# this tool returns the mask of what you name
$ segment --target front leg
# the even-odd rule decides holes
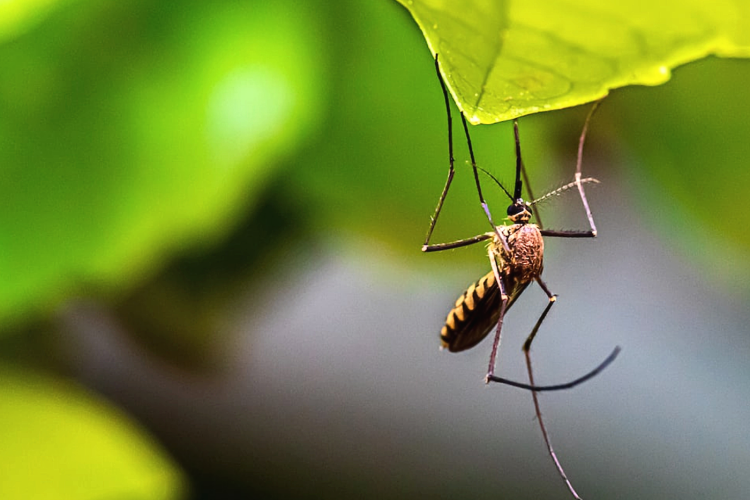
[[[501,296],[500,313],[499,313],[495,336],[489,362],[488,371],[485,380],[486,385],[493,378],[495,367],[497,354],[499,350],[501,337],[502,326],[509,299],[503,277],[496,260],[494,253],[490,250],[489,255],[491,265]]]
[[[491,238],[495,234],[493,232],[482,234],[469,238],[446,243],[431,244],[425,243],[422,248],[422,252],[428,252],[439,251],[457,248],[474,244]]]

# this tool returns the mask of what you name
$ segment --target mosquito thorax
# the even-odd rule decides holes
[[[508,207],[507,211],[508,219],[515,224],[524,224],[528,223],[533,213],[531,208],[523,199],[519,198],[515,200],[515,202]]]

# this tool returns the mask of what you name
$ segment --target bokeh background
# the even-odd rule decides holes
[[[447,172],[447,135],[443,102],[430,54],[416,25],[397,2],[252,1],[182,2],[68,0],[55,2],[11,2],[0,6],[0,367],[0,492],[3,498],[565,498],[567,494],[544,448],[528,392],[482,383],[490,348],[488,341],[461,355],[438,351],[438,332],[456,296],[489,269],[482,246],[426,255],[419,251]],[[583,498],[744,498],[750,489],[750,342],[747,301],[750,295],[749,100],[750,63],[738,60],[709,59],[677,69],[668,85],[619,89],[603,103],[591,126],[583,170],[602,182],[587,189],[600,234],[596,240],[547,240],[545,280],[559,298],[533,346],[538,383],[565,382],[589,370],[619,344],[623,353],[603,374],[576,389],[540,396],[556,452]],[[585,107],[520,119],[524,156],[537,196],[571,180]],[[486,231],[463,144],[458,140],[456,179],[434,237],[445,242]],[[507,317],[499,373],[523,381],[522,342],[547,301],[542,291],[531,286]],[[479,163],[506,183],[512,182],[513,142],[509,124],[471,128]],[[539,208],[547,228],[586,228],[578,197],[565,195]],[[490,205],[499,217],[508,201],[486,182]]]

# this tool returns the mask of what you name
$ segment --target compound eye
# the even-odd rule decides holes
[[[511,217],[515,216],[523,212],[526,208],[523,204],[519,204],[515,203],[511,205],[510,205],[507,210],[507,214],[510,218]]]

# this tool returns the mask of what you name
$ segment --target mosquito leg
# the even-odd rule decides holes
[[[554,237],[573,238],[593,238],[597,236],[596,230],[585,231],[575,230],[550,230],[544,229],[539,232],[544,236]]]
[[[527,171],[521,157],[521,153],[520,140],[517,120],[514,120],[514,133],[517,162],[517,170],[522,174],[523,183],[525,183],[526,189],[529,195],[529,200],[534,200],[535,198],[532,190]],[[537,226],[541,229],[544,227],[538,209],[533,209],[535,210],[534,214],[537,222]],[[519,194],[520,196],[520,189]]]
[[[484,212],[494,232],[503,243],[503,245],[506,251],[510,251],[497,226],[494,222],[491,215],[488,205],[485,200],[481,188],[481,184],[479,178],[478,169],[474,154],[471,140],[466,119],[463,113],[461,113],[463,127],[467,141],[476,187],[480,202]]]
[[[602,100],[599,100],[593,105],[586,118],[582,132],[579,141],[575,177],[575,181],[584,206],[591,230],[592,237],[596,237],[597,231],[582,184],[582,161],[583,149],[588,128],[591,119]]]
[[[573,487],[553,449],[549,435],[543,420],[537,392],[532,391],[532,395],[536,416],[549,454],[555,465],[560,476],[566,484],[570,492],[574,498],[580,500],[579,496]],[[530,353],[531,345],[541,324],[545,318],[551,307],[555,303],[556,297],[547,287],[541,279],[537,277],[537,282],[549,298],[549,302],[523,346],[524,353],[526,362],[530,385],[535,386]]]
[[[486,240],[493,237],[494,233],[493,232],[482,234],[469,238],[446,243],[441,243],[423,246],[422,251],[425,252],[429,252],[447,250],[469,245]]]
[[[549,454],[555,465],[559,474],[565,483],[573,497],[578,500],[581,500],[580,496],[576,492],[566,474],[553,448],[542,417],[537,392],[532,391],[532,396],[534,404],[536,416]],[[530,352],[524,348],[524,351],[530,383],[533,387],[534,381],[530,355]]]
[[[455,174],[453,146],[452,117],[450,107],[450,100],[446,86],[441,74],[438,56],[436,53],[435,60],[435,66],[437,75],[440,83],[444,98],[448,123],[449,161],[449,171],[447,179],[434,213],[432,217],[425,241],[422,248],[423,252],[442,250],[448,248],[455,248],[455,246],[430,245],[430,239],[432,235],[449,189]],[[474,176],[478,194],[482,208],[495,233],[500,237],[500,234],[493,220],[488,206],[483,196],[479,179],[478,169],[473,150],[473,148],[465,116],[461,113],[462,122],[467,141]],[[508,251],[507,244],[502,242]]]
[[[497,354],[499,350],[501,337],[502,326],[509,299],[505,285],[502,278],[502,274],[497,264],[494,254],[490,252],[489,256],[492,269],[501,294],[501,300],[500,311],[497,324],[495,337],[493,343],[487,374],[485,378],[485,383],[488,384],[493,377],[495,368]]]
[[[619,346],[615,347],[611,354],[601,363],[594,369],[586,374],[570,382],[546,386],[535,386],[533,378],[533,374],[531,369],[530,352],[531,345],[542,323],[546,317],[552,306],[556,301],[556,295],[549,290],[544,282],[539,277],[536,280],[549,299],[548,303],[525,342],[523,346],[523,352],[525,353],[530,380],[530,384],[524,384],[492,375],[488,375],[488,381],[500,383],[528,390],[534,393],[534,402],[537,409],[539,419],[545,439],[552,455],[553,454],[538,409],[537,392],[541,392],[554,391],[572,388],[592,378],[600,373],[615,360],[621,350]],[[553,458],[560,469],[559,464],[553,455]]]
[[[538,405],[536,392],[562,390],[574,387],[594,377],[611,364],[620,352],[620,348],[616,347],[610,355],[597,367],[585,375],[567,383],[547,386],[536,386],[532,379],[530,384],[525,384],[500,377],[494,375],[497,355],[500,345],[502,325],[509,300],[508,291],[502,278],[501,272],[493,255],[490,255],[490,261],[501,295],[501,302],[495,338],[493,344],[485,383],[494,382],[508,385],[528,390],[533,392],[535,405]],[[539,318],[524,344],[523,349],[527,357],[527,365],[531,376],[531,369],[529,353],[532,343],[540,327],[552,306],[556,301],[556,295],[551,292],[540,278],[535,278],[549,299],[548,304]],[[546,429],[543,430],[546,441]],[[491,236],[492,232],[487,234]]]
[[[423,253],[424,252],[432,251],[430,249],[429,241],[431,237],[446,196],[452,181],[455,172],[453,168],[453,159],[451,155],[451,164],[447,180],[440,197],[436,208],[434,214],[431,218],[430,224],[426,238],[422,248]]]
[[[522,163],[522,170],[521,170],[523,178],[527,191],[529,194],[529,199],[533,200],[535,199],[531,188],[529,179],[527,171]],[[534,207],[534,216],[536,219],[536,223],[540,230],[543,228],[543,224],[542,220],[540,216],[540,212],[538,207]]]
[[[493,228],[497,228],[493,220],[487,204],[482,193],[481,186],[478,173],[478,169],[468,128],[468,125],[465,116],[461,113],[463,127],[467,141],[476,187],[480,202],[485,213],[489,221]]]
[[[435,56],[435,66],[438,77],[443,93],[447,113],[448,127],[449,159],[449,172],[446,182],[431,220],[425,242],[422,248],[423,251],[429,251],[429,241],[431,237],[444,202],[455,173],[454,166],[452,119],[449,98],[447,90],[439,69],[438,55]]]
[[[543,281],[538,276],[536,280],[549,299],[549,301],[546,307],[536,323],[530,334],[527,338],[523,346],[524,352],[528,352],[535,337],[542,323],[546,317],[549,311],[556,301],[556,295],[551,292]]]
[[[583,184],[590,182],[599,182],[592,178],[582,179],[582,162],[583,150],[590,121],[602,100],[599,100],[593,105],[586,118],[582,132],[579,140],[575,175],[574,182],[535,201],[536,202],[549,196],[565,190],[569,187],[576,186],[582,201],[590,227],[589,231],[565,230],[541,230],[542,236],[580,238],[597,236],[597,229],[587,199],[583,186]]]
[[[566,389],[570,389],[587,381],[596,376],[612,363],[620,353],[621,349],[618,345],[613,350],[607,358],[594,369],[582,376],[572,381],[560,384],[539,386],[521,383],[504,378],[495,376],[490,377],[489,381],[503,384],[535,392],[544,392],[557,391]]]

